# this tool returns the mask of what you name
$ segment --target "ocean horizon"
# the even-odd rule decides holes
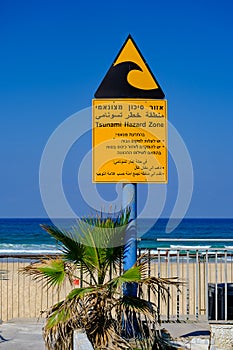
[[[169,219],[164,218],[160,218],[155,223],[155,219],[138,219],[137,225],[138,229],[138,239],[139,237],[138,247],[145,249],[167,248],[178,249],[184,247],[197,247],[224,248],[233,248],[233,218],[184,218],[176,228],[170,233],[166,233],[166,227]],[[35,254],[49,254],[59,252],[59,246],[55,239],[50,236],[46,231],[41,228],[41,224],[49,225],[53,224],[51,220],[47,218],[0,218],[0,254],[24,254],[28,253]]]

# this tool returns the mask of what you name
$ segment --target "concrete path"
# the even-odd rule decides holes
[[[0,350],[45,350],[45,347],[42,335],[43,322],[35,319],[18,319],[12,320],[7,322],[0,325]]]
[[[210,328],[207,322],[188,321],[186,322],[180,322],[162,323],[161,328],[165,329],[167,333],[164,334],[166,340],[166,336],[171,337],[170,342],[174,345],[179,349],[203,350],[208,350],[210,343]]]
[[[43,321],[35,319],[16,319],[7,322],[0,325],[0,350],[45,350],[45,347],[43,339],[42,334]],[[180,323],[173,322],[169,323],[162,323],[161,328],[165,328],[170,334],[174,339],[180,338],[191,337],[197,338],[202,337],[208,337],[209,333],[209,324],[206,322],[182,322]]]
[[[210,332],[210,327],[208,323],[209,322],[202,322],[188,321],[186,322],[181,322],[179,323],[175,322],[167,323],[163,323],[161,324],[161,328],[165,328],[170,334],[172,338],[191,337],[202,337],[209,336]]]

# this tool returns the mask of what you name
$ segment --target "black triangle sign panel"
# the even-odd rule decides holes
[[[131,36],[129,35],[112,65],[95,93],[95,98],[136,98],[159,99],[163,99],[165,96],[159,84],[150,69]]]

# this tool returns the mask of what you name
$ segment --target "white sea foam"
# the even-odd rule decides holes
[[[208,249],[212,246],[209,245],[207,246],[197,245],[199,246],[194,245],[196,246],[186,245],[170,245],[170,248],[174,249],[183,250],[203,250]]]
[[[0,255],[9,254],[36,254],[36,255],[57,254],[61,253],[61,250],[57,247],[53,245],[45,245],[25,244],[0,244]]]

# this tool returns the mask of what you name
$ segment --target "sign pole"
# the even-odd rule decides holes
[[[130,209],[130,214],[129,223],[126,230],[125,235],[125,243],[123,263],[123,268],[125,272],[132,267],[136,263],[137,259],[137,226],[136,222],[137,218],[137,183],[122,183],[122,200],[123,210]],[[126,338],[131,338],[135,336],[139,331],[138,326],[135,315],[131,321],[125,323],[125,319],[123,318],[123,326]],[[124,283],[123,288],[123,295],[131,297],[137,297],[137,290],[138,286],[137,283]]]
[[[124,183],[122,186],[122,199],[123,211],[128,207],[130,208],[130,221],[126,231],[125,240],[126,248],[125,246],[124,256],[123,267],[125,271],[129,269],[136,263],[137,259],[137,226],[136,222],[137,216],[137,183]],[[124,289],[124,295],[129,295],[135,297],[137,296],[137,283],[133,284],[125,284]]]

